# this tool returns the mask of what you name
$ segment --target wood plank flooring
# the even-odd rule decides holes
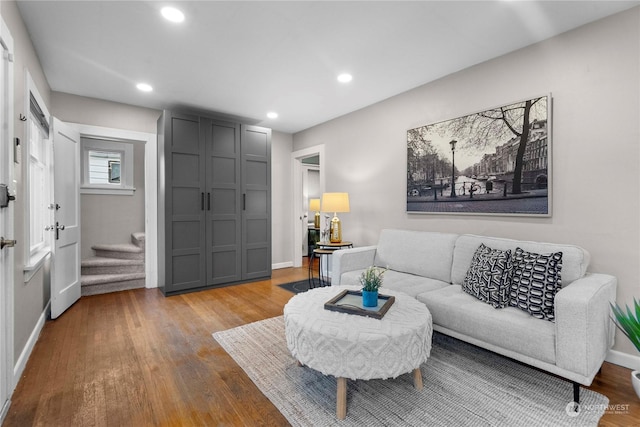
[[[307,268],[274,270],[271,280],[187,294],[165,298],[158,289],[141,289],[84,297],[57,320],[47,322],[28,362],[24,374],[16,388],[3,426],[287,426],[287,421],[211,336],[213,332],[280,315],[284,305],[293,295],[276,285],[307,278]],[[601,422],[602,426],[625,426],[640,425],[640,403],[630,384],[630,370],[606,363],[591,388],[608,396],[612,405],[619,405],[618,410],[608,409]],[[571,396],[571,386],[568,382],[566,395]]]

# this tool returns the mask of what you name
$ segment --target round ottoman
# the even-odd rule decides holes
[[[344,419],[346,415],[346,379],[361,380],[394,378],[402,374],[413,372],[415,388],[422,389],[420,366],[430,356],[432,332],[432,319],[429,311],[424,304],[407,295],[382,288],[380,294],[395,296],[395,302],[381,320],[368,317],[326,310],[323,304],[345,289],[357,290],[353,288],[332,286],[325,288],[319,288],[295,295],[284,307],[285,334],[288,348],[301,365],[305,365],[326,375],[337,377],[337,400],[336,411],[338,419]]]

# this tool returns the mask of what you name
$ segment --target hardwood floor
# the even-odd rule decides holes
[[[84,297],[57,320],[47,322],[28,362],[24,374],[16,388],[4,426],[185,426],[288,425],[286,420],[210,335],[214,332],[279,315],[292,294],[275,285],[307,278],[307,268],[274,270],[271,280],[187,294],[165,298],[158,289],[141,289]],[[630,370],[606,363],[591,388],[609,397],[611,406],[601,421],[602,426],[625,426],[640,425],[640,404],[630,384]],[[571,397],[571,385],[567,383],[567,395]]]

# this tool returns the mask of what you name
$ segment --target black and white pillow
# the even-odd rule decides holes
[[[555,322],[554,301],[556,293],[560,290],[561,286],[562,252],[546,254],[539,254],[525,251],[517,247],[513,256],[513,268],[512,279],[510,288],[509,305],[516,307],[528,312],[534,317]]]
[[[491,248],[481,244],[475,252],[468,270],[462,285],[462,289],[466,292],[482,301],[490,304],[497,308],[501,308],[506,307],[509,303],[511,260],[511,250],[505,251]]]

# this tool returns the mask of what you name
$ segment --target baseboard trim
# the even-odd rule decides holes
[[[640,356],[637,356],[615,350],[609,350],[605,361],[633,370],[640,370]]]
[[[291,261],[287,262],[272,264],[272,269],[281,269],[286,268],[293,267],[293,262]]]
[[[24,348],[14,367],[13,378],[13,382],[11,386],[11,390],[15,389],[18,382],[26,367],[27,362],[31,354],[46,321],[50,316],[50,300],[40,316]]]
[[[9,395],[0,413],[0,423],[3,423],[7,415],[11,405],[11,395]]]

